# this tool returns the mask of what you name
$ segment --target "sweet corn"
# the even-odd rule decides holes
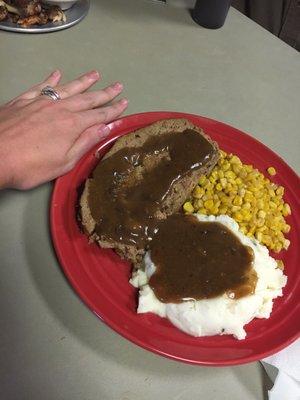
[[[235,196],[234,201],[233,199],[233,204],[237,206],[241,206],[243,202],[241,197],[239,196]]]
[[[284,270],[284,264],[282,260],[276,260],[277,262],[277,268],[283,270]]]
[[[199,179],[198,184],[199,182],[199,185],[203,186],[204,185],[206,181],[206,178],[203,174]]]
[[[266,212],[265,211],[261,209],[260,211],[259,209],[258,216],[258,217],[264,219],[266,216]]]
[[[289,204],[287,203],[286,202],[283,206],[282,213],[284,217],[285,217],[291,214],[291,210]]]
[[[213,200],[211,198],[210,200],[206,200],[204,203],[204,207],[208,210],[211,210],[213,208],[214,204]]]
[[[199,199],[204,195],[205,191],[203,188],[197,185],[194,189],[193,193],[193,197]]]
[[[207,215],[207,210],[204,208],[200,208],[197,212],[197,213]]]
[[[267,173],[268,171],[269,175],[273,176],[276,175],[276,171],[274,167],[270,167],[268,168],[267,169]]]
[[[284,233],[288,233],[290,231],[291,227],[290,225],[286,224],[285,223],[282,227],[282,232]]]
[[[279,196],[283,196],[284,192],[284,187],[280,186],[276,189],[276,194]]]
[[[194,208],[191,202],[188,201],[184,203],[183,207],[184,211],[188,213],[192,213],[194,212]]]
[[[205,177],[204,175],[199,178],[198,184],[193,191],[192,198],[185,202],[183,208],[184,212],[189,213],[196,212],[200,214],[211,215],[220,215],[225,214],[234,218],[239,224],[241,232],[250,237],[254,237],[260,242],[276,252],[280,252],[283,249],[287,249],[290,242],[283,236],[290,231],[291,227],[284,219],[291,214],[291,209],[288,203],[283,201],[284,188],[272,182],[250,164],[243,164],[237,155],[227,154],[220,150],[221,157],[209,176]],[[270,167],[266,170],[270,176],[276,175],[276,171],[274,167]]]

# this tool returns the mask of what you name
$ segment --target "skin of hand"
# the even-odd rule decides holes
[[[110,103],[123,91],[123,85],[117,82],[101,90],[86,91],[100,79],[99,72],[91,71],[68,83],[60,85],[61,73],[57,70],[41,83],[33,87],[8,103],[0,107],[0,188],[29,189],[62,175],[71,170],[81,158],[81,157],[109,134],[110,130],[107,124],[119,117],[127,107],[128,103],[127,99],[123,99]],[[41,90],[47,85],[53,86],[60,96],[62,100],[55,101],[47,96],[41,96]]]

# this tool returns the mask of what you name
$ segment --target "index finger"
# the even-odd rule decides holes
[[[55,87],[59,82],[61,78],[61,73],[59,70],[55,70],[44,80],[40,83],[32,87],[8,103],[9,106],[19,100],[30,100],[34,99],[40,95],[43,88],[48,85]]]

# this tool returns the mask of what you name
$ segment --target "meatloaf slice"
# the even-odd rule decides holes
[[[178,211],[197,183],[200,176],[209,174],[219,159],[219,151],[217,143],[213,141],[204,133],[202,129],[196,126],[186,119],[168,119],[161,120],[143,128],[138,129],[130,133],[119,138],[108,152],[103,158],[103,160],[110,157],[123,148],[139,148],[146,142],[149,137],[154,136],[170,134],[170,132],[179,133],[187,130],[191,130],[195,131],[204,137],[212,146],[213,150],[212,155],[208,161],[198,168],[191,171],[186,175],[174,183],[164,201],[160,210],[156,213],[155,217],[159,219],[164,219],[168,216]],[[85,233],[88,235],[91,241],[96,241],[102,248],[113,248],[121,257],[126,259],[138,266],[145,252],[145,248],[139,248],[134,245],[115,241],[108,238],[104,234],[100,237],[95,233],[96,221],[93,219],[89,205],[89,192],[93,176],[85,182],[84,189],[80,199],[80,214],[81,224]],[[159,163],[159,158],[150,162],[145,163],[138,169],[149,169],[149,165]]]

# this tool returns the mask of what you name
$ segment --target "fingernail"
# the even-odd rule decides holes
[[[118,82],[115,82],[112,86],[114,89],[119,90],[123,88],[123,87],[122,83]]]
[[[128,103],[128,99],[124,98],[120,100],[120,104],[123,105],[127,105]]]
[[[100,137],[100,138],[104,138],[110,133],[110,129],[107,125],[103,124],[98,127],[98,133]]]
[[[48,75],[46,79],[55,78],[59,76],[60,76],[60,72],[59,70],[55,70],[53,71]]]
[[[99,79],[99,75],[98,71],[94,70],[89,72],[85,75],[89,78],[94,79]]]
[[[52,75],[53,77],[57,77],[61,75],[60,71],[58,69],[54,71],[53,71]]]

